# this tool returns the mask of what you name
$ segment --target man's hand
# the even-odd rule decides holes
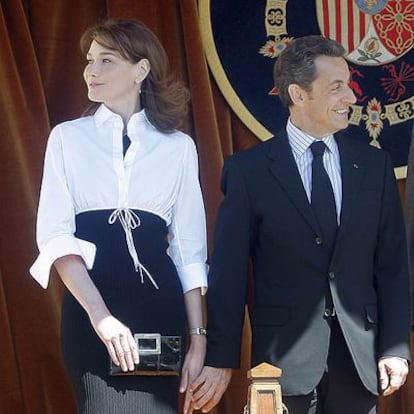
[[[408,372],[408,363],[404,359],[396,357],[383,357],[378,361],[379,379],[381,390],[383,395],[386,396],[390,395],[400,388],[405,382]]]
[[[218,368],[205,366],[196,380],[190,385],[189,390],[192,394],[192,398],[191,403],[188,407],[184,407],[184,414],[192,414],[194,410],[200,410],[204,413],[208,412],[218,404],[223,394],[226,390],[231,378],[232,372],[231,368]]]

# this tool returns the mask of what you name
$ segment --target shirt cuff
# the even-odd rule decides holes
[[[181,282],[182,288],[184,293],[196,288],[200,288],[203,296],[207,291],[207,265],[204,263],[193,263],[181,267],[177,267],[177,271]]]
[[[81,256],[85,263],[87,269],[92,269],[96,252],[96,246],[92,243],[75,237],[71,235],[62,235],[53,238],[41,248],[39,255],[29,270],[33,278],[45,289],[46,289],[48,285],[51,268],[56,259],[68,255],[76,255]]]
[[[408,360],[402,357],[395,356],[391,356],[385,355],[379,358],[379,360],[385,359],[392,358],[400,360],[405,363],[408,368],[409,364]]]

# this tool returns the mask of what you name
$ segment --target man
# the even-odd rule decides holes
[[[409,355],[409,288],[404,227],[399,196],[389,156],[384,152],[337,133],[347,127],[349,108],[357,100],[349,86],[350,73],[344,57],[344,48],[334,41],[317,36],[310,36],[293,40],[278,59],[273,73],[280,99],[289,107],[290,117],[285,131],[267,142],[232,156],[225,163],[222,185],[224,197],[218,216],[210,276],[208,300],[208,341],[205,368],[190,388],[193,392],[191,404],[187,401],[184,409],[189,413],[196,409],[207,412],[219,401],[229,382],[232,368],[238,368],[243,317],[248,285],[248,263],[252,261],[254,288],[251,311],[252,339],[252,366],[267,360],[283,370],[281,381],[283,398],[291,414],[314,412],[328,414],[375,413],[378,391],[387,396],[402,386],[407,376]]]

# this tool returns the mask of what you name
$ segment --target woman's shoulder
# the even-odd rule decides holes
[[[184,132],[177,130],[170,133],[158,132],[160,139],[160,150],[169,158],[176,160],[181,160],[185,163],[191,160],[197,159],[198,155],[196,145],[192,137]]]
[[[59,123],[54,126],[53,130],[68,131],[72,130],[73,129],[89,129],[93,127],[94,127],[94,117],[92,116],[86,116],[84,117],[80,117],[75,119],[64,121]]]
[[[193,142],[194,142],[193,138],[189,135],[186,133],[179,130],[174,130],[173,132],[169,134],[164,134],[166,135],[180,143],[187,144]]]
[[[87,116],[71,120],[68,120],[57,124],[52,128],[50,133],[49,140],[53,141],[56,140],[68,140],[78,139],[85,136],[90,134],[95,128],[94,120],[92,116]]]
[[[182,145],[186,146],[189,145],[194,145],[194,140],[191,136],[186,133],[182,131],[176,130],[168,134],[165,134],[168,140],[172,141],[177,143],[177,145]]]
[[[191,147],[195,146],[194,140],[191,136],[186,133],[179,130],[175,130],[169,133],[165,133],[158,130],[157,129],[157,133],[166,144],[172,147],[177,147],[184,148]]]

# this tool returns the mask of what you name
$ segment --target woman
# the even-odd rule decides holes
[[[127,374],[140,361],[134,334],[155,333],[184,338],[190,333],[191,341],[183,363],[180,389],[183,393],[201,369],[205,352],[205,331],[203,327],[201,292],[206,286],[206,256],[205,217],[198,177],[197,155],[193,141],[186,135],[176,130],[185,112],[188,94],[180,83],[171,81],[168,76],[166,54],[155,35],[139,21],[109,20],[87,30],[80,40],[87,59],[84,75],[89,99],[95,103],[87,116],[57,125],[51,132],[47,146],[38,214],[37,237],[40,253],[30,272],[43,287],[47,287],[50,269],[53,263],[67,288],[63,303],[61,328],[63,356],[75,393],[79,412],[84,414],[125,413],[177,413],[179,380],[177,376],[109,376],[109,358]]]

